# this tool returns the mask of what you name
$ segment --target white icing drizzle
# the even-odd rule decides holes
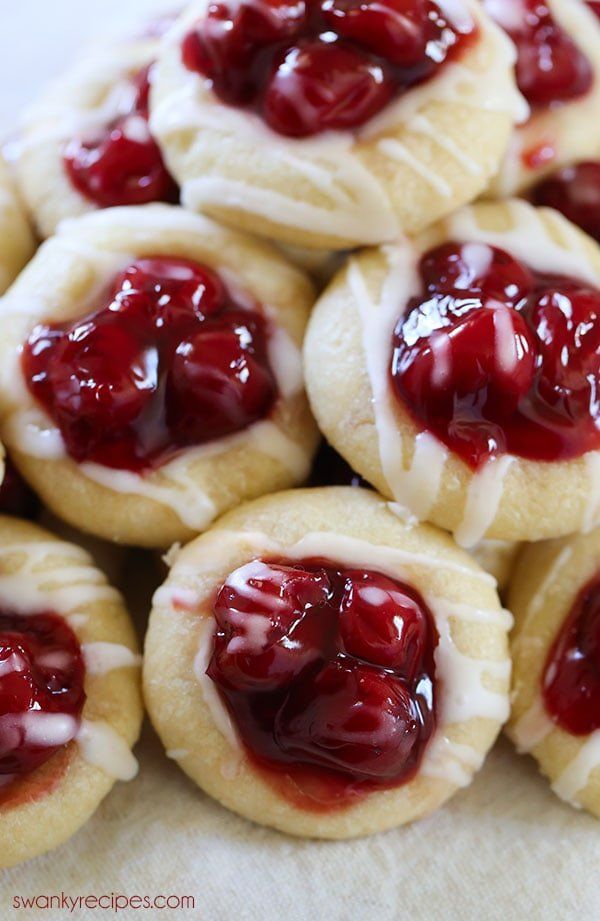
[[[22,713],[11,713],[0,716],[0,722],[1,734],[4,744],[0,751],[0,755],[13,749],[22,743],[43,747],[52,747],[65,745],[76,737],[78,725],[78,721],[71,715],[62,713],[49,713],[33,710],[29,710]]]
[[[545,708],[542,698],[538,696],[528,710],[524,713],[510,730],[510,734],[519,753],[526,753],[530,751],[546,738],[555,727]]]
[[[579,750],[577,754],[560,775],[552,784],[553,791],[561,798],[577,808],[581,806],[576,798],[586,787],[594,770],[600,766],[600,729],[591,733]]]
[[[23,555],[23,560],[17,572],[10,574],[0,572],[0,596],[10,609],[25,615],[50,608],[70,620],[80,607],[99,601],[113,601],[121,599],[118,591],[107,584],[103,574],[94,567],[88,555],[79,548],[60,542],[45,541],[22,544],[10,544],[0,547],[0,562],[3,556]],[[50,570],[42,568],[45,560],[54,556],[72,558],[75,565],[63,564]]]
[[[101,675],[113,670],[125,667],[141,666],[141,656],[122,644],[106,642],[92,642],[82,644],[82,648],[86,670],[91,675]]]
[[[501,693],[488,689],[484,682],[487,677],[509,683],[511,664],[509,659],[498,661],[474,658],[461,653],[454,643],[450,621],[453,615],[460,616],[450,604],[441,607],[434,602],[432,607],[439,636],[439,641],[434,654],[437,678],[442,689],[439,700],[440,725],[445,726],[479,717],[488,718],[503,723],[509,718],[509,705],[508,692]]]
[[[199,685],[205,702],[217,729],[229,745],[230,750],[228,755],[221,763],[220,770],[223,778],[233,780],[238,774],[244,755],[236,729],[215,685],[206,673],[212,653],[213,641],[215,630],[215,622],[210,618],[206,618],[200,627],[199,646],[194,662],[194,674]]]
[[[479,161],[468,155],[466,151],[446,135],[441,132],[427,119],[421,115],[415,115],[409,123],[411,129],[428,137],[437,143],[465,169],[469,172],[476,175],[481,174],[483,170]]]
[[[318,203],[309,202],[306,196],[295,198],[267,187],[253,185],[240,175],[225,176],[216,165],[210,173],[184,181],[181,194],[186,207],[194,209],[224,205],[259,215],[275,223],[347,239],[355,239],[366,244],[392,239],[399,230],[386,190],[360,159],[360,142],[374,139],[380,152],[395,159],[403,159],[429,185],[446,198],[451,193],[448,184],[409,152],[405,145],[386,144],[397,139],[399,126],[422,133],[429,132],[428,122],[418,120],[424,108],[433,100],[508,113],[514,118],[523,117],[524,102],[510,76],[516,50],[501,29],[488,21],[479,24],[488,46],[486,75],[465,65],[447,62],[437,76],[401,95],[357,132],[332,132],[310,139],[289,140],[271,131],[259,116],[220,104],[211,89],[210,82],[187,70],[179,60],[178,46],[184,33],[203,10],[202,3],[183,17],[167,38],[176,68],[176,87],[153,108],[151,131],[164,141],[179,132],[194,132],[193,149],[199,157],[217,133],[225,151],[245,144],[272,165],[296,172],[315,194]],[[477,4],[460,0],[443,0],[449,18],[461,32],[479,16]],[[438,140],[440,145],[471,172],[476,172],[473,159],[455,145]],[[489,91],[484,95],[479,87],[484,77]]]
[[[467,548],[473,546],[484,537],[489,527],[494,521],[502,498],[505,478],[514,460],[512,456],[504,455],[497,457],[492,457],[484,464],[482,468],[472,475],[469,483],[462,520],[456,530],[454,535],[458,544]]]
[[[478,581],[490,581],[489,575],[455,561],[399,549],[329,532],[310,532],[292,545],[285,546],[259,532],[218,531],[211,535],[211,545],[190,545],[182,551],[174,565],[169,582],[155,593],[154,604],[178,613],[176,601],[181,593],[180,582],[185,584],[186,599],[191,600],[194,582],[198,587],[190,609],[200,612],[213,585],[205,576],[210,573],[220,578],[242,549],[253,558],[226,578],[229,583],[234,579],[237,586],[249,573],[259,580],[265,565],[259,560],[262,555],[273,555],[287,559],[327,558],[349,567],[368,567],[409,583],[414,581],[413,568],[455,571]],[[435,654],[436,676],[438,684],[438,729],[434,739],[439,737],[428,763],[431,776],[447,767],[446,775],[459,786],[469,782],[464,773],[476,768],[484,756],[456,745],[446,735],[446,727],[478,717],[504,722],[508,715],[508,692],[496,692],[486,686],[488,680],[509,683],[510,660],[498,661],[471,657],[458,649],[453,637],[452,622],[464,620],[488,629],[507,631],[511,622],[509,612],[488,610],[462,603],[455,603],[424,592],[424,597],[434,616],[439,639]],[[224,776],[235,777],[243,754],[234,725],[213,683],[205,674],[211,655],[215,624],[210,616],[202,624],[198,649],[194,663],[194,673],[216,727],[229,744],[234,760],[226,760],[223,766]],[[256,615],[250,625],[245,622],[246,636],[241,639],[245,644],[260,643],[264,635],[261,615]],[[258,594],[257,601],[273,606],[273,598],[266,599],[258,587],[245,586],[246,593]]]
[[[412,292],[418,289],[415,257],[409,246],[404,246],[394,252],[387,250],[390,266],[379,304],[374,304],[357,260],[351,260],[348,270],[348,280],[362,324],[364,348],[373,396],[373,405],[382,469],[396,502],[419,520],[423,520],[435,503],[439,491],[443,469],[448,455],[447,449],[433,436],[424,431],[416,437],[412,466],[407,470],[404,465],[403,445],[396,419],[395,408],[387,374],[393,330]]]
[[[138,773],[138,763],[125,739],[107,722],[100,720],[91,721],[83,719],[76,736],[76,740],[83,758],[90,764],[99,768],[109,776],[119,780],[128,781],[133,779]]]
[[[449,782],[459,787],[465,787],[470,784],[473,776],[481,767],[485,758],[485,754],[467,745],[451,741],[448,737],[441,734],[436,734],[427,747],[420,769],[423,775],[439,779],[445,782]]]
[[[416,155],[412,154],[404,144],[395,138],[382,138],[377,145],[379,151],[394,160],[405,163],[411,167],[427,184],[444,197],[451,197],[453,189],[448,182],[424,164]]]

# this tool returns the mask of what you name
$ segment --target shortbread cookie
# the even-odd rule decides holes
[[[131,780],[138,769],[131,750],[140,730],[142,710],[139,682],[139,659],[134,632],[120,596],[80,547],[59,540],[34,524],[0,516],[0,867],[7,867],[56,847],[75,833],[93,813],[117,780]]]
[[[149,130],[148,114],[151,68],[159,48],[160,36],[155,28],[142,35],[92,49],[81,61],[47,89],[39,100],[25,112],[19,144],[17,167],[20,188],[42,237],[53,235],[60,220],[79,216],[98,208],[144,204],[158,201],[177,202],[180,192],[165,166],[161,153]],[[159,23],[159,34],[168,23]]]
[[[497,170],[516,118],[524,113],[513,79],[514,48],[474,0],[410,0],[399,15],[392,4],[370,2],[351,7],[338,0],[305,0],[295,5],[272,5],[268,1],[210,4],[203,0],[194,0],[165,40],[154,75],[151,103],[151,126],[162,147],[167,164],[182,187],[183,204],[242,229],[298,246],[341,250],[395,238],[401,230],[415,232],[480,194]]]
[[[427,526],[409,527],[395,516],[384,499],[369,490],[345,487],[290,491],[262,498],[226,515],[209,531],[178,553],[166,582],[156,595],[145,645],[144,681],[147,709],[167,751],[197,784],[228,808],[252,820],[301,837],[351,838],[398,826],[428,814],[469,783],[489,750],[507,713],[510,664],[507,655],[507,631],[513,619],[500,606],[493,579],[443,533]]]
[[[600,14],[594,4],[578,0],[483,0],[484,9],[510,34],[517,47],[517,82],[530,107],[530,117],[516,129],[499,173],[492,183],[488,194],[499,197],[519,193],[529,188],[546,175],[565,165],[597,155],[600,143]]]
[[[556,794],[579,809],[583,807],[600,818],[600,682],[598,637],[600,633],[600,528],[588,534],[544,543],[527,548],[521,556],[511,586],[509,602],[517,623],[511,638],[514,671],[512,712],[508,732],[520,751],[531,753]]]
[[[60,234],[46,242],[6,298],[0,321],[0,398],[3,430],[15,464],[43,501],[58,516],[79,529],[110,540],[144,546],[164,547],[202,531],[217,514],[249,498],[305,480],[318,437],[304,394],[299,350],[313,297],[311,283],[271,248],[176,207],[152,205],[138,208],[104,210],[61,225]]]
[[[304,345],[307,390],[320,428],[332,445],[360,475],[397,503],[400,512],[452,530],[460,544],[470,547],[483,538],[517,541],[559,536],[593,526],[599,519],[600,437],[597,394],[600,383],[600,248],[557,213],[517,201],[477,205],[460,211],[421,236],[354,256],[322,295],[313,313]]]

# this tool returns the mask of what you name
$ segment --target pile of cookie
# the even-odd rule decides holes
[[[27,112],[0,174],[0,433],[6,452],[0,523],[0,865],[8,866],[61,844],[86,821],[116,780],[133,779],[137,768],[132,752],[145,705],[168,754],[207,794],[254,821],[303,837],[347,838],[401,825],[433,811],[472,779],[504,725],[519,751],[530,751],[562,799],[600,814],[600,3],[568,0],[193,0],[182,13],[152,21],[137,34],[92,50]],[[169,572],[155,596],[141,660],[125,602],[115,587],[109,544],[165,552]]]

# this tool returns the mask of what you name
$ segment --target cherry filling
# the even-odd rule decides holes
[[[590,161],[563,168],[537,185],[533,191],[532,200],[537,205],[555,208],[593,237],[600,242],[600,162]]]
[[[218,629],[207,674],[217,684],[250,757],[262,768],[292,777],[296,794],[303,794],[303,806],[314,807],[316,802],[341,804],[371,788],[401,784],[414,777],[435,724],[434,650],[438,640],[432,617],[421,596],[412,588],[376,572],[342,568],[326,561],[304,561],[292,564],[254,561],[233,572],[220,589],[213,609]]]
[[[150,65],[138,73],[131,81],[132,100],[128,109],[94,135],[72,139],[65,149],[64,164],[71,183],[82,195],[101,208],[125,205],[139,205],[152,202],[178,202],[179,190],[165,167],[159,147],[151,135],[148,124],[149,115]]]
[[[418,422],[476,469],[493,455],[508,453],[538,461],[552,461],[577,457],[600,446],[600,291],[570,278],[538,274],[502,250],[478,243],[461,244],[450,242],[426,254],[420,262],[423,293],[412,299],[394,331],[391,376],[393,392]]]
[[[536,109],[566,102],[584,95],[591,89],[594,79],[593,69],[589,60],[555,20],[545,0],[482,0],[487,12],[510,36],[517,48],[516,78],[519,88],[531,106]]]
[[[30,772],[44,763],[64,745],[76,736],[85,699],[84,685],[84,662],[79,644],[73,632],[62,618],[50,612],[24,616],[4,611],[0,613],[0,784]]]
[[[188,260],[171,257],[138,258],[116,278],[105,305],[88,316],[69,323],[36,326],[24,347],[22,360],[25,379],[32,395],[40,402],[61,432],[68,454],[78,462],[93,461],[113,468],[140,471],[160,465],[181,448],[200,445],[236,433],[268,414],[276,397],[276,386],[267,358],[268,325],[260,312],[241,307],[216,272]]]
[[[596,576],[582,589],[550,650],[543,675],[543,696],[546,709],[555,722],[566,731],[575,735],[587,735],[600,728],[600,576]]]
[[[211,0],[207,14],[185,38],[181,47],[184,66],[208,78],[221,102],[258,112],[276,133],[293,137],[305,137],[329,130],[354,129],[364,124],[400,93],[432,76],[446,60],[457,55],[475,34],[474,24],[453,25],[436,2],[424,0],[249,0]]]

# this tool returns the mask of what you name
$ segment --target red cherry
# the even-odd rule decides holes
[[[471,298],[476,295],[486,298],[496,298],[508,303],[516,304],[534,289],[533,275],[529,269],[509,254],[497,248],[481,243],[458,244],[449,242],[430,251],[423,257],[420,267],[422,277],[427,290]]]
[[[585,95],[591,88],[594,76],[590,61],[558,24],[544,0],[484,0],[484,5],[489,13],[508,33],[517,46],[516,74],[520,90],[533,107],[546,107]]]
[[[595,394],[600,386],[600,291],[562,284],[540,293],[531,303],[527,310],[527,316],[541,344],[542,366],[542,375],[545,381],[557,393],[564,391],[565,395],[592,388]]]
[[[600,729],[600,581],[596,577],[579,593],[570,612],[553,644],[546,662],[543,680],[543,694],[546,708],[557,724],[571,734],[585,736]]]
[[[549,178],[541,182],[533,191],[532,200],[537,205],[555,208],[589,234],[600,241],[600,162],[585,162],[559,170]]]
[[[427,17],[428,7],[426,0],[381,0],[375,3],[370,0],[324,0],[322,7],[326,23],[341,36],[348,39],[382,57],[398,67],[407,68],[414,67],[426,59],[426,48],[430,22]]]
[[[169,402],[168,421],[189,439],[190,444],[222,437],[246,427],[266,414],[273,402],[275,390],[270,372],[242,345],[242,332],[216,331],[200,331],[177,347],[168,382]]]
[[[214,607],[214,613],[219,629],[214,652],[207,674],[220,685],[235,691],[273,691],[286,687],[309,666],[321,658],[324,622],[316,610],[326,603],[330,587],[325,571],[309,572],[289,567],[255,561],[233,573],[221,589]]]
[[[211,4],[207,14],[182,41],[182,59],[185,66],[209,79],[214,93],[223,103],[245,107],[261,115],[273,130],[287,137],[308,137],[323,131],[357,129],[385,106],[390,99],[415,83],[426,79],[476,31],[458,33],[433,0],[309,0],[260,0],[233,5],[223,0]]]
[[[317,673],[295,683],[276,718],[274,730],[275,738],[283,752],[295,759],[342,772],[359,773],[363,777],[380,783],[392,778],[397,780],[410,770],[418,745],[421,729],[420,714],[407,687],[400,679],[371,666],[354,661],[337,660],[327,664]]]
[[[45,359],[52,362],[44,386],[51,388],[55,413],[61,425],[74,433],[79,429],[101,436],[108,431],[114,435],[139,416],[152,397],[157,385],[155,367],[151,354],[133,333],[115,323],[94,326],[84,323],[75,327],[68,336],[60,339],[52,335],[45,337],[45,328],[41,329],[34,345],[38,359],[44,350],[53,353]]]
[[[522,43],[519,51],[516,70],[518,85],[524,96],[533,107],[546,107],[557,101],[564,101],[585,95],[589,90],[593,82],[593,71],[589,61],[568,36],[562,34],[554,38],[534,43]]]
[[[487,245],[450,242],[424,255],[420,265],[424,291],[411,300],[394,333],[391,373],[394,392],[415,418],[475,469],[493,454],[507,452],[537,460],[553,460],[579,456],[599,444],[597,393],[600,363],[597,327],[599,292],[575,280],[536,273],[510,255]]]
[[[397,346],[394,357],[393,372],[397,384],[411,405],[428,405],[436,412],[447,412],[459,419],[490,407],[495,414],[505,417],[514,411],[520,398],[526,394],[532,385],[535,366],[535,350],[532,336],[522,316],[514,309],[493,301],[483,307],[477,307],[456,318],[449,314],[450,322],[445,324],[441,315],[436,326],[411,347],[407,346],[407,336],[402,324],[397,331]],[[424,311],[434,304],[433,300],[425,303]],[[417,325],[413,316],[412,325]]]
[[[150,79],[150,64],[133,77],[131,81],[134,98],[130,111],[109,124],[93,139],[74,138],[68,143],[64,155],[64,164],[71,183],[85,197],[101,208],[128,205],[139,205],[155,201],[178,202],[179,190],[165,167],[160,150],[150,133],[148,126]]]
[[[176,324],[192,330],[196,324],[196,320],[211,316],[222,310],[226,302],[225,288],[219,277],[206,267],[182,258],[162,257],[152,257],[137,259],[118,276],[113,287],[113,295],[116,302],[111,309],[121,313],[136,314],[154,322],[157,328]]]
[[[405,677],[413,680],[422,664],[430,629],[426,614],[417,600],[410,594],[410,590],[382,575],[370,572],[348,571],[346,575],[345,588],[340,607],[340,634],[346,652],[369,663],[395,669]]]
[[[188,69],[195,70],[216,81],[220,98],[231,104],[244,105],[251,101],[258,88],[257,76],[253,64],[255,55],[270,44],[290,40],[299,34],[306,18],[306,7],[303,0],[294,3],[287,0],[257,0],[250,2],[239,3],[215,2],[210,4],[207,14],[198,28],[185,37],[182,47],[183,62]]]
[[[177,202],[178,190],[165,168],[159,148],[151,138],[138,115],[131,118],[121,120],[95,142],[73,140],[68,145],[65,154],[66,167],[72,183],[80,193],[102,208],[127,205],[139,205],[156,201]]]
[[[80,647],[75,636],[62,618],[52,614],[29,614],[24,617],[0,612],[0,775],[24,775],[46,762],[62,745],[74,738],[85,699],[83,688],[84,670]],[[50,714],[63,718],[56,737],[62,739],[52,744],[46,744],[43,719]]]
[[[315,41],[301,44],[286,52],[276,61],[273,73],[266,86],[262,109],[265,120],[274,131],[292,137],[306,137],[323,131],[348,129],[369,119],[385,106],[393,94],[393,85],[380,65],[361,52],[348,46]]]

